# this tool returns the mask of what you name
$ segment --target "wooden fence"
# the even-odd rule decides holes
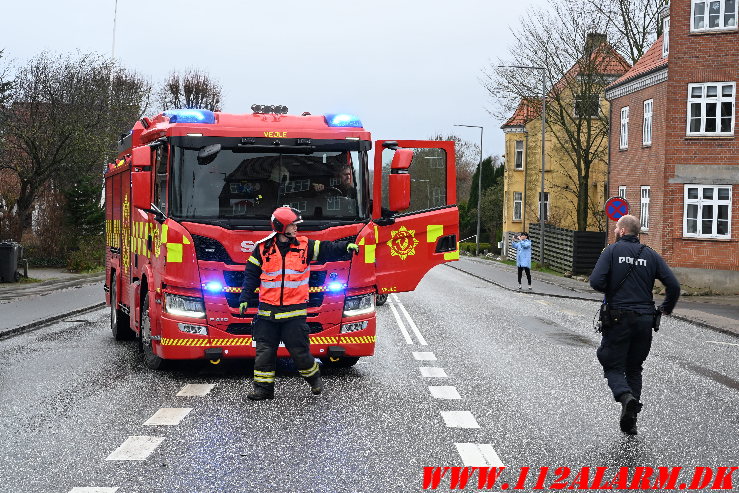
[[[568,272],[574,274],[590,274],[601,252],[605,246],[606,238],[606,232],[576,231],[560,228],[545,224],[544,260],[547,267],[563,273]],[[539,263],[540,251],[540,224],[531,224],[529,232],[532,243],[532,260]],[[507,249],[507,259],[516,260],[516,249],[510,246],[513,239],[513,233],[506,233],[505,238]]]

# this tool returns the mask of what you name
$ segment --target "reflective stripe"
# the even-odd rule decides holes
[[[282,271],[280,270],[277,271],[265,272],[262,273],[263,276],[275,276],[280,275]]]
[[[318,259],[319,252],[320,246],[320,242],[319,240],[315,240],[314,243],[313,256],[312,260],[315,261]]]
[[[284,288],[295,288],[309,283],[309,279],[298,281],[284,281]],[[274,288],[281,288],[282,283],[278,281],[263,281],[260,286],[265,289]]]
[[[303,377],[308,378],[316,374],[319,370],[317,363],[313,363],[315,364],[310,368],[306,370],[299,370],[300,373]]]
[[[256,382],[265,383],[273,383],[275,378],[274,376],[268,377],[260,377],[254,376],[253,380]]]
[[[303,309],[301,310],[297,310],[288,312],[278,313],[274,315],[275,320],[276,319],[281,319],[307,315],[307,309]]]
[[[265,316],[269,317],[271,315],[271,311],[263,310],[258,310],[257,315]]]
[[[250,256],[249,261],[250,262],[258,266],[260,266],[261,265],[258,259],[257,260],[254,256]]]
[[[301,271],[289,269],[285,269],[285,274],[301,275],[307,272],[308,272],[309,268],[307,267]]]
[[[275,375],[275,371],[264,371],[254,370],[254,375],[269,377],[269,376],[273,376]]]

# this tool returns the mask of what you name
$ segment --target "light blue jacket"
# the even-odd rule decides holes
[[[524,240],[512,242],[512,246],[517,249],[516,261],[518,267],[531,267],[531,241],[527,239]]]

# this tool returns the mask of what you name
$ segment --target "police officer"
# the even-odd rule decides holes
[[[259,286],[259,304],[252,335],[256,345],[253,391],[246,395],[251,400],[274,399],[274,384],[277,352],[280,341],[284,343],[300,373],[310,385],[313,394],[321,394],[323,385],[318,366],[310,352],[308,335],[309,331],[306,321],[309,290],[310,262],[315,260],[324,261],[334,260],[348,252],[358,253],[358,245],[347,242],[322,242],[297,235],[297,225],[303,221],[298,210],[284,206],[274,210],[271,219],[273,233],[258,242],[246,265],[244,281],[239,301],[241,315],[246,312],[249,296]]]
[[[621,403],[620,428],[625,433],[633,435],[637,433],[637,413],[641,410],[642,366],[650,350],[652,339],[652,328],[657,317],[652,294],[655,279],[659,279],[666,288],[666,297],[658,309],[658,313],[671,314],[680,294],[680,285],[668,266],[659,254],[639,242],[640,224],[638,218],[627,214],[618,220],[614,231],[617,241],[603,250],[590,277],[590,284],[593,289],[604,293],[609,307],[611,324],[603,330],[601,344],[597,351],[597,357],[604,370],[604,375],[616,401]]]

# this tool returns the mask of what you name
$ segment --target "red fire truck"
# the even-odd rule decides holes
[[[137,121],[129,135],[120,140],[116,162],[109,164],[105,177],[107,246],[105,287],[112,333],[116,339],[137,338],[143,351],[145,365],[156,370],[169,360],[204,359],[216,363],[225,358],[254,358],[251,323],[256,312],[258,293],[250,293],[248,313],[239,315],[238,304],[245,264],[258,241],[270,233],[270,215],[277,206],[288,205],[302,211],[300,234],[319,240],[350,240],[360,246],[360,254],[321,264],[311,264],[308,322],[312,353],[328,365],[349,366],[374,353],[376,334],[375,296],[413,290],[432,266],[458,259],[458,211],[456,204],[454,143],[443,141],[376,141],[374,149],[374,168],[368,166],[372,140],[359,119],[348,114],[288,115],[285,106],[252,106],[252,114],[231,114],[198,110],[174,110]],[[279,349],[278,356],[289,356],[284,347]]]

